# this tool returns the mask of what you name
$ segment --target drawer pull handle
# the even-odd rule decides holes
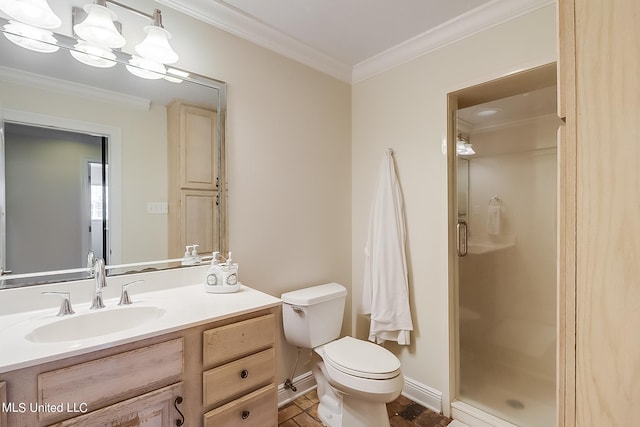
[[[240,374],[241,378],[245,379],[246,378],[250,375],[249,374],[248,370],[244,369],[246,370],[242,370]]]
[[[241,417],[242,415],[242,419],[247,419],[250,415],[250,411],[245,410],[244,412],[243,410]]]

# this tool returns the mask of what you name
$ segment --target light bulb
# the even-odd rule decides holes
[[[44,29],[35,27],[18,22],[10,21],[4,27],[5,31],[4,36],[13,43],[23,48],[37,52],[44,53],[52,53],[58,51],[57,41],[54,37],[52,32]]]
[[[166,70],[164,66],[148,59],[135,56],[133,56],[128,63],[131,65],[126,65],[127,70],[131,73],[139,77],[147,79],[160,79],[164,77],[166,73]]]
[[[154,25],[150,25],[143,28],[147,34],[146,38],[139,44],[135,47],[135,51],[142,57],[161,64],[170,64],[176,62],[179,58],[175,51],[171,47],[168,41],[171,37],[171,34],[163,28]]]
[[[33,26],[48,29],[55,29],[61,26],[61,20],[50,8],[46,0],[0,0],[0,9],[10,17],[15,20]]]
[[[119,48],[125,45],[126,41],[124,37],[119,33],[114,24],[117,17],[114,12],[103,6],[94,4],[90,4],[83,7],[87,14],[86,20],[73,26],[74,32],[82,39],[94,45],[112,48]]]
[[[116,57],[111,50],[111,49],[93,45],[84,41],[80,40],[74,47],[75,50],[70,50],[70,54],[78,61],[91,66],[101,68],[109,68],[116,65],[115,61]]]

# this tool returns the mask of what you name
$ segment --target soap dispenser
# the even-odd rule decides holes
[[[213,252],[213,256],[209,267],[207,271],[204,283],[205,289],[206,292],[219,293],[218,288],[222,286],[223,282],[223,276],[221,267],[218,261],[219,252]]]
[[[223,282],[224,286],[235,287],[237,291],[238,283],[238,279],[237,275],[238,271],[238,263],[233,263],[232,258],[232,253],[228,251],[228,256],[227,260],[222,269],[223,273]]]
[[[194,247],[190,246],[185,246],[185,252],[181,263],[183,266],[187,266],[194,265],[194,263],[192,255],[191,250]]]
[[[225,263],[219,264],[217,260],[219,253],[214,251],[214,257],[207,273],[207,280],[205,286],[207,292],[216,293],[230,293],[238,291],[240,288],[240,284],[238,281],[238,264],[233,262],[231,256],[231,252],[229,252],[229,256]]]

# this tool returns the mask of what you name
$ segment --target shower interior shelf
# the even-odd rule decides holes
[[[471,236],[468,242],[468,253],[477,255],[482,254],[491,253],[509,248],[514,247],[516,242],[515,236],[508,236],[497,238],[489,236],[481,236],[475,238]]]

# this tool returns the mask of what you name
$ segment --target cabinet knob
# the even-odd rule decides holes
[[[244,410],[241,415],[242,419],[247,419],[250,415],[250,411],[246,410]]]
[[[246,378],[250,375],[249,374],[248,370],[244,369],[246,370],[242,370],[240,374],[241,378],[245,379]]]

